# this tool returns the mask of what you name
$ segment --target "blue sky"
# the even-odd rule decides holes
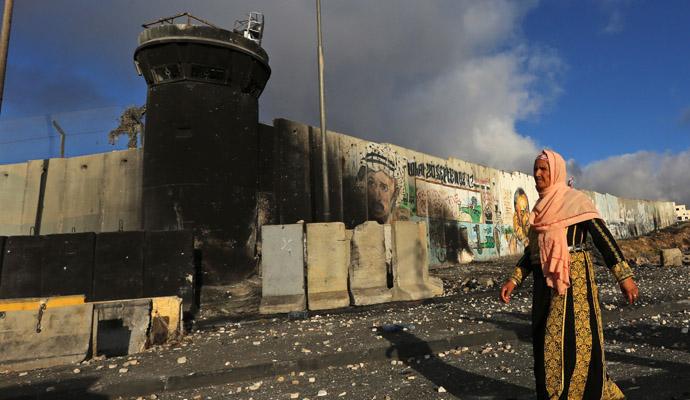
[[[518,129],[536,137],[558,149],[568,147],[570,155],[583,164],[621,153],[630,153],[641,150],[678,152],[690,148],[690,119],[682,120],[683,113],[690,107],[690,55],[688,38],[690,38],[690,1],[642,1],[620,2],[608,5],[589,2],[561,1],[546,1],[529,13],[523,25],[524,33],[528,40],[556,49],[567,67],[562,82],[563,94],[537,118],[518,122]]]
[[[690,149],[690,2],[638,0],[436,0],[425,2],[410,0],[322,0],[326,62],[326,96],[329,129],[376,141],[389,142],[443,157],[455,157],[499,168],[529,171],[535,153],[544,145],[558,150],[568,159],[579,186],[629,197],[690,202]],[[146,85],[133,69],[132,58],[142,23],[186,10],[226,28],[250,11],[264,11],[267,24],[263,47],[268,51],[273,74],[261,99],[260,119],[269,124],[273,118],[286,118],[318,125],[314,0],[189,0],[22,0],[15,3],[5,94],[0,119],[0,164],[58,155],[59,141],[50,123],[55,118],[68,133],[67,156],[122,149],[124,140],[112,148],[105,138],[123,107],[145,103]]]

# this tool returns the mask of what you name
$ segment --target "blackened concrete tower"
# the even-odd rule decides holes
[[[204,285],[223,285],[241,280],[255,269],[254,246],[258,178],[258,100],[270,75],[267,55],[257,42],[240,33],[211,26],[168,23],[146,28],[139,36],[139,45],[134,54],[135,64],[147,82],[146,122],[144,142],[143,197],[144,230],[168,230],[191,229],[195,234],[195,247],[200,253]]]

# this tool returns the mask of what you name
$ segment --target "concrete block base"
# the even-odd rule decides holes
[[[419,300],[439,296],[443,294],[443,285],[440,279],[431,277],[428,282],[424,283],[406,285],[402,286],[397,286],[392,289],[392,301],[404,301]]]
[[[260,314],[268,314],[287,313],[293,311],[301,311],[306,309],[306,296],[302,293],[297,295],[293,295],[271,296],[262,298],[259,310]]]
[[[392,291],[387,288],[365,288],[363,289],[351,289],[352,300],[354,305],[367,305],[383,303],[392,301]]]
[[[313,293],[309,295],[309,310],[325,310],[346,307],[350,305],[350,298],[347,291],[337,291],[335,292],[327,292]]]

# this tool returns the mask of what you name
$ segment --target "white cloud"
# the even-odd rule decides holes
[[[571,161],[569,167],[578,177],[578,186],[604,193],[610,193],[620,197],[659,200],[673,201],[690,205],[690,153],[689,149],[678,153],[659,153],[644,151],[610,157],[587,165],[578,171]]]
[[[554,50],[530,46],[519,33],[523,18],[535,4],[504,1],[457,1],[429,3],[406,2],[391,4],[377,1],[373,7],[343,5],[328,19],[326,41],[327,102],[330,128],[373,140],[389,142],[443,157],[452,156],[500,168],[529,170],[538,147],[533,140],[515,130],[516,121],[538,115],[561,91],[558,82],[564,68],[563,63]]]

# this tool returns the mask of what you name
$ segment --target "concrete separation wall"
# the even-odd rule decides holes
[[[137,149],[70,158],[57,158],[48,160],[42,209],[39,202],[44,160],[33,160],[25,163],[0,166],[0,203],[4,207],[0,216],[0,235],[34,235],[36,222],[40,219],[40,234],[83,232],[105,232],[141,229],[141,203],[142,153]]]
[[[386,225],[401,221],[422,221],[426,223],[426,236],[429,263],[433,265],[491,259],[495,257],[521,253],[527,244],[528,214],[538,198],[532,177],[524,173],[504,171],[452,158],[443,159],[390,144],[372,142],[333,132],[327,132],[328,167],[337,172],[329,176],[329,183],[334,186],[331,191],[331,216],[341,217],[349,230],[370,219]],[[315,147],[292,153],[292,157],[275,160],[274,168],[280,170],[298,169],[299,174],[276,176],[281,180],[274,185],[276,197],[282,201],[275,213],[282,223],[318,220],[321,216],[321,193],[318,172],[321,168],[320,150]],[[588,192],[617,238],[625,238],[650,232],[674,223],[673,202],[622,199],[608,194]],[[275,120],[273,136],[277,155],[293,150],[285,143],[311,143],[318,129],[293,121]],[[294,196],[291,188],[309,186],[310,198]]]
[[[327,148],[332,220],[342,221],[348,230],[369,220],[389,225],[400,221],[425,221],[428,262],[432,265],[480,260],[521,253],[527,244],[528,214],[538,197],[531,176],[523,173],[503,171],[452,158],[443,159],[390,144],[376,143],[333,132],[327,132]],[[63,159],[38,160],[25,163],[0,166],[0,236],[58,233],[129,231],[142,229],[142,185],[143,153],[140,148],[121,151]],[[274,127],[262,126],[260,151],[262,159],[257,176],[260,192],[255,210],[244,216],[253,233],[244,245],[249,260],[253,260],[263,246],[254,242],[263,222],[287,224],[322,220],[320,177],[322,163],[318,129],[298,122],[279,119],[274,121]],[[647,233],[675,222],[675,211],[672,202],[624,199],[608,194],[587,192],[618,239]],[[234,210],[237,214],[246,214],[248,209]]]
[[[0,216],[0,235],[26,235],[33,233],[32,229],[35,223],[43,161],[30,161],[25,163],[5,165],[0,165],[0,202],[2,209]]]
[[[141,226],[141,179],[142,173],[141,152],[135,148],[130,150],[64,159],[50,159],[41,226],[41,234],[79,232],[106,232],[122,230],[138,230]]]

